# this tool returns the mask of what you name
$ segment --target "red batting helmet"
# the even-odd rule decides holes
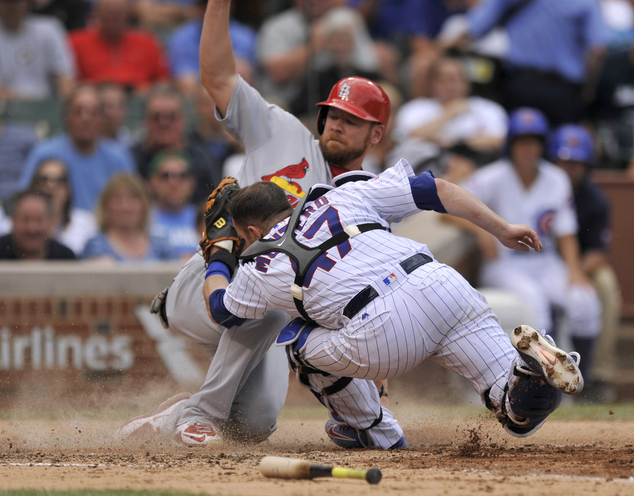
[[[369,80],[361,77],[349,77],[341,80],[332,88],[328,100],[317,104],[320,108],[317,121],[317,128],[319,135],[323,133],[328,107],[335,107],[365,120],[387,125],[390,113],[390,103],[389,98],[385,92],[380,86]]]

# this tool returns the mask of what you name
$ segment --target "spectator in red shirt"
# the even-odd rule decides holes
[[[95,26],[70,33],[70,41],[75,53],[76,64],[79,78],[92,83],[115,82],[143,94],[154,82],[168,79],[169,73],[164,53],[157,39],[151,34],[131,28],[128,22],[129,10],[128,0],[98,0],[95,10]]]

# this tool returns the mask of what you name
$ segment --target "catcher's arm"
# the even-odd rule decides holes
[[[536,232],[524,224],[510,224],[490,209],[474,195],[461,187],[440,179],[435,179],[439,198],[447,213],[454,217],[451,222],[473,233],[477,232],[472,226],[474,225],[498,238],[502,244],[508,248],[528,252],[531,248],[538,252],[543,246]]]
[[[206,207],[205,216],[205,229],[200,244],[207,268],[203,290],[208,313],[213,322],[228,326],[239,325],[241,320],[227,312],[223,302],[224,289],[228,286],[238,261],[237,257],[241,252],[244,242],[240,239],[228,213],[227,207],[233,194],[240,189],[236,179],[229,177],[225,177],[209,196]]]
[[[212,309],[210,305],[210,297],[215,291],[227,289],[226,288],[230,283],[221,275],[212,275],[206,279],[204,284],[203,291],[207,309],[208,314],[213,323],[217,323],[213,315]]]
[[[224,301],[225,290],[228,286],[232,276],[236,268],[238,260],[236,256],[224,250],[218,248],[214,248],[208,265],[203,291],[209,317],[215,323],[222,325],[227,328],[241,325],[245,320],[230,313],[225,306]]]

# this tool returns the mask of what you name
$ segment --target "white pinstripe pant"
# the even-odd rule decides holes
[[[494,402],[502,396],[508,373],[517,354],[483,296],[452,268],[437,262],[429,262],[408,275],[401,270],[394,270],[398,280],[387,288],[375,283],[380,296],[372,301],[350,320],[347,326],[337,331],[321,328],[312,331],[300,352],[301,358],[312,367],[328,373],[333,377],[310,376],[311,385],[317,386],[325,380],[333,382],[342,377],[356,378],[345,390],[327,398],[331,406],[351,427],[363,429],[370,425],[379,410],[379,397],[371,380],[392,378],[403,374],[428,358],[466,378],[480,395],[491,388],[490,397]],[[387,449],[398,440],[400,428],[390,416],[382,424],[368,431],[375,445]]]

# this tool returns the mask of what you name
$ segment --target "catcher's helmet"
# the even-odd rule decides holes
[[[568,161],[579,162],[590,165],[594,162],[594,151],[592,139],[588,131],[582,127],[577,125],[564,125],[557,129],[551,137],[549,144],[548,154],[551,161]]]
[[[507,136],[507,143],[510,143],[515,138],[519,136],[530,135],[540,137],[545,141],[548,133],[549,128],[547,120],[543,113],[538,110],[533,108],[524,107],[516,110],[510,115]]]
[[[320,107],[317,122],[317,128],[319,135],[323,133],[328,107],[335,107],[365,120],[387,125],[390,113],[390,103],[389,98],[383,89],[375,83],[362,77],[349,77],[341,80],[333,87],[327,100],[316,104]]]

